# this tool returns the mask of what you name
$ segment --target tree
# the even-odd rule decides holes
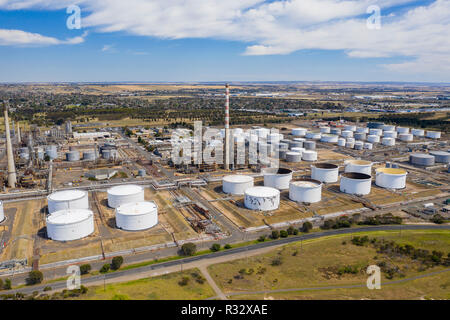
[[[279,231],[275,230],[273,230],[271,235],[272,239],[277,239],[281,236],[280,235]]]
[[[10,279],[5,279],[3,287],[5,290],[9,290],[12,289],[12,284]]]
[[[34,270],[30,272],[29,271],[28,278],[27,277],[26,280],[27,285],[33,285],[41,283],[44,277],[42,272],[38,270]]]
[[[110,267],[110,264],[104,264],[100,270],[100,273],[107,273],[110,269],[111,265]]]
[[[1,291],[4,287],[4,284],[2,279],[0,279],[0,289]]]
[[[84,264],[80,266],[80,271],[81,275],[83,275],[88,274],[91,270],[91,265],[89,264]]]
[[[293,235],[295,231],[295,228],[291,226],[287,229],[287,231],[289,235]]]
[[[190,256],[194,255],[195,254],[197,249],[195,244],[193,243],[186,243],[182,245],[181,250],[183,254],[183,255]]]
[[[264,242],[266,238],[266,235],[261,235],[258,239],[259,242]]]
[[[221,245],[217,243],[216,243],[212,245],[210,249],[212,250],[210,251],[216,252],[220,250],[221,249]]]
[[[111,269],[116,270],[118,270],[121,266],[122,265],[124,260],[122,256],[117,256],[113,258],[112,261],[111,265]]]
[[[224,249],[230,249],[233,247],[229,244],[225,244]]]
[[[311,222],[307,221],[305,223],[304,221],[302,228],[302,232],[308,233],[313,227]]]
[[[280,235],[283,239],[284,238],[288,237],[289,234],[288,233],[286,230],[282,230],[280,231]]]

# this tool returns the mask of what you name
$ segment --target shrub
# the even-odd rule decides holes
[[[111,265],[110,267],[110,264],[105,264],[101,267],[100,272],[101,273],[107,273],[110,269]]]
[[[435,214],[432,218],[431,221],[436,224],[441,224],[445,222],[443,216],[439,214]]]
[[[5,279],[3,287],[5,290],[9,290],[12,289],[12,284],[10,279]]]
[[[181,250],[183,254],[183,255],[187,256],[191,256],[195,254],[196,252],[196,245],[193,243],[186,243],[182,245]]]
[[[280,232],[280,236],[284,238],[288,237],[289,234],[288,233],[286,230],[281,230]]]
[[[307,233],[313,228],[313,226],[311,222],[307,221],[303,223],[301,231]]]
[[[112,259],[111,268],[112,270],[116,270],[120,269],[120,268],[123,263],[123,257],[121,256],[117,256]]]
[[[293,234],[294,235],[298,235],[299,231],[298,229],[294,229]]]
[[[279,231],[275,230],[273,231],[272,231],[271,235],[272,239],[277,239],[281,236],[280,235]]]
[[[83,275],[88,274],[91,270],[91,265],[89,264],[84,264],[80,266],[80,271],[81,275]]]
[[[189,280],[189,277],[184,277],[177,283],[181,286],[186,286],[189,282],[190,278]]]
[[[266,238],[266,235],[261,235],[258,239],[259,242],[264,242]]]
[[[211,251],[216,252],[220,250],[221,249],[221,245],[217,243],[216,243],[212,245],[210,249]]]
[[[277,257],[273,259],[271,263],[272,266],[278,266],[282,264],[282,260],[281,257]]]
[[[43,291],[50,291],[53,289],[49,286],[45,286],[47,287],[44,287]]]
[[[27,277],[26,280],[27,285],[33,285],[41,283],[44,277],[43,276],[42,272],[38,270],[34,270],[30,272],[29,271],[28,278]]]
[[[224,249],[230,249],[233,247],[229,244],[225,244]]]
[[[4,280],[0,279],[0,289],[1,291],[4,287],[3,281]]]
[[[296,229],[294,227],[290,226],[286,231],[287,231],[288,235],[293,235]]]

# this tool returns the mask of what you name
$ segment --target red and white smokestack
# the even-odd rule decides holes
[[[11,139],[8,112],[8,106],[5,106],[4,113],[5,128],[6,140],[7,157],[8,169],[8,186],[11,188],[15,188],[16,182],[17,182],[16,177],[16,171],[14,161],[14,157]]]
[[[225,84],[226,92],[225,113],[225,166],[225,170],[229,170],[230,164],[230,138],[229,117],[229,84]]]

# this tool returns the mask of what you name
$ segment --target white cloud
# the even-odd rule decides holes
[[[0,29],[0,46],[44,46],[64,44],[78,44],[84,42],[84,39],[87,34],[86,32],[81,36],[76,37],[62,40],[52,37],[45,36],[37,33],[33,33],[27,32],[21,30],[7,29]]]
[[[0,7],[8,10],[34,8],[43,10],[63,8],[70,4],[79,4],[82,9],[82,25],[98,32],[125,32],[129,34],[167,39],[196,38],[208,38],[240,41],[249,44],[243,54],[252,55],[286,54],[305,49],[344,50],[350,57],[356,58],[405,57],[406,62],[383,66],[389,69],[407,73],[412,70],[424,70],[448,73],[450,49],[450,0],[437,0],[428,5],[418,6],[416,0],[276,0],[271,2],[264,0],[86,0],[75,1],[39,0],[11,1],[0,0]],[[366,26],[366,9],[371,5],[381,6],[381,13],[402,4],[409,4],[413,8],[383,15],[381,30],[369,30]]]

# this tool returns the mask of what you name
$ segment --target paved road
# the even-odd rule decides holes
[[[127,270],[119,271],[104,275],[91,276],[83,279],[83,284],[87,286],[104,281],[109,283],[117,281],[117,279],[128,275],[138,274],[158,270],[164,273],[164,270],[176,266],[185,265],[194,262],[199,262],[207,260],[211,260],[221,257],[227,256],[238,253],[244,253],[248,254],[254,250],[265,248],[272,247],[304,240],[313,239],[335,235],[339,235],[350,234],[358,232],[376,231],[415,230],[450,230],[450,225],[389,225],[387,226],[381,226],[363,227],[347,229],[342,229],[306,234],[284,238],[277,240],[259,243],[249,246],[236,248],[198,256],[188,257],[182,259],[155,264]],[[30,294],[34,291],[42,291],[46,284],[5,291],[1,294],[8,293],[22,292],[26,294]],[[51,284],[52,289],[57,290],[61,290],[66,288],[66,281],[56,282]]]

